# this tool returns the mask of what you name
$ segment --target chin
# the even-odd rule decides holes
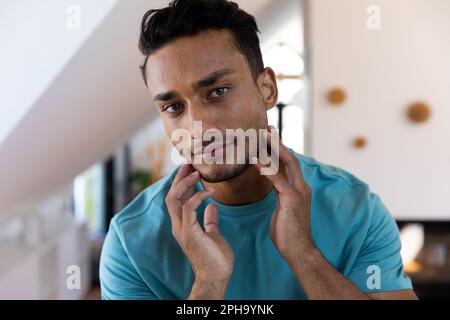
[[[251,164],[210,164],[212,165],[204,164],[200,165],[193,165],[195,169],[199,171],[201,178],[207,182],[212,183],[216,183],[230,180],[242,174]]]

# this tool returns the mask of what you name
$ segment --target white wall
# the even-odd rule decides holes
[[[150,97],[145,87],[138,67],[143,59],[137,48],[140,24],[143,15],[148,9],[163,6],[166,1],[134,0],[136,1],[119,1],[43,93],[0,146],[0,217],[9,213],[16,207],[24,203],[32,203],[48,196],[63,186],[69,184],[73,178],[93,164],[105,158],[147,123],[151,121],[155,116]],[[41,63],[31,58],[24,63]],[[19,94],[27,95],[27,91],[23,90]]]
[[[373,190],[378,193],[395,216],[401,219],[450,219],[450,96],[450,0],[338,0],[308,0],[307,5],[307,51],[312,88],[313,117],[312,154],[320,161],[339,166],[352,172],[370,184]],[[408,104],[416,100],[424,100],[432,106],[432,118],[426,123],[418,125],[410,123],[404,115]],[[342,86],[348,93],[348,101],[341,108],[330,107],[326,100],[326,93],[332,86]],[[368,5],[379,5],[381,12],[381,30],[369,30],[366,26]],[[364,134],[368,139],[368,146],[362,150],[354,149],[351,144],[353,137]]]
[[[0,5],[0,42],[1,46],[0,55],[0,99],[0,144],[20,120],[64,66],[83,44],[92,32],[117,2],[117,0],[79,0],[75,1],[69,0],[1,0]]]

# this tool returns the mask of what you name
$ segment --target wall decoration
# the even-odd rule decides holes
[[[353,141],[353,146],[357,149],[362,149],[366,147],[367,145],[367,140],[366,138],[362,136],[357,136]]]
[[[332,88],[328,93],[328,102],[334,105],[340,105],[344,103],[346,99],[346,93],[343,89],[339,88]]]
[[[413,122],[417,123],[421,123],[426,122],[429,118],[431,114],[431,110],[429,106],[426,103],[422,102],[414,102],[408,107],[407,112],[408,118]]]

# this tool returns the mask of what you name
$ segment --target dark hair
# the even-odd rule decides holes
[[[246,58],[255,81],[264,68],[259,42],[258,34],[259,31],[254,17],[239,8],[235,2],[223,0],[174,0],[167,7],[160,9],[153,9],[146,12],[142,19],[139,43],[139,49],[142,54],[146,56],[144,62],[140,67],[145,84],[147,85],[147,80],[145,72],[148,57],[157,50],[168,43],[181,37],[195,35],[203,31],[214,29],[218,30],[223,29],[227,29],[232,33],[234,45]]]

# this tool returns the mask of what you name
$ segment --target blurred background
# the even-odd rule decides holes
[[[0,299],[99,299],[98,266],[102,243],[109,226],[110,219],[141,191],[179,165],[170,155],[172,150],[137,67],[144,60],[137,49],[141,17],[149,9],[167,6],[168,0],[0,0]],[[407,272],[412,278],[419,297],[425,299],[450,298],[450,89],[450,0],[236,0],[241,7],[255,16],[261,31],[260,39],[265,65],[273,68],[277,75],[280,94],[278,106],[269,111],[269,121],[278,128],[286,145],[301,153],[315,157],[319,161],[346,169],[368,183],[381,198],[396,219],[401,230],[402,256]]]

